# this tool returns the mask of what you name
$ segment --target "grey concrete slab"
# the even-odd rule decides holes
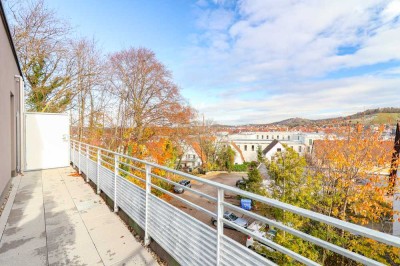
[[[41,185],[40,174],[36,173],[30,174],[29,173],[21,177],[10,213],[8,217],[5,229],[3,232],[0,243],[0,261],[2,266],[11,263],[7,260],[11,260],[13,265],[19,265],[35,263],[38,265],[47,265],[47,253],[46,240],[45,221]]]
[[[0,255],[0,265],[5,266],[26,265],[30,265],[41,266],[48,265],[47,260],[47,248],[48,247],[44,246],[42,247],[28,250],[22,249],[18,249],[18,251],[10,253]]]
[[[19,179],[11,202],[8,203],[8,217],[0,217],[4,228],[0,242],[0,265],[138,265],[157,265],[156,261],[147,250],[137,241],[119,218],[80,176],[76,176],[73,168],[62,168],[31,172],[27,173]]]
[[[58,243],[48,244],[48,259],[49,265],[104,265],[92,241],[84,241],[76,240],[71,243],[67,243],[63,242],[62,244]]]

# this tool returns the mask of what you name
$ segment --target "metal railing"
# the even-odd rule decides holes
[[[319,265],[319,264],[297,253],[232,222],[223,217],[224,209],[229,209],[258,221],[269,225],[309,242],[360,263],[367,265],[384,265],[379,262],[298,230],[282,223],[243,209],[229,202],[224,198],[227,192],[246,198],[326,224],[346,231],[356,235],[366,237],[391,246],[400,248],[400,238],[298,207],[222,184],[122,154],[72,140],[71,145],[71,161],[78,171],[86,175],[86,181],[90,180],[97,185],[97,193],[103,192],[113,200],[115,213],[120,208],[145,231],[145,245],[149,244],[152,238],[179,263],[183,265],[276,265],[276,264],[233,240],[224,234],[224,224],[229,226],[280,252],[289,256],[297,261],[307,265]],[[168,202],[155,195],[156,190],[205,214],[216,219],[217,225],[215,229],[209,225],[189,215]],[[181,187],[190,192],[209,202],[208,206],[214,209],[213,211],[201,206],[171,192],[167,189],[160,186],[155,180],[161,181],[165,184]],[[193,180],[216,189],[216,197],[177,183],[177,178]]]

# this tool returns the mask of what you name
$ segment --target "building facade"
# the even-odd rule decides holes
[[[21,138],[22,116],[21,112],[23,104],[21,100],[20,93],[23,87],[22,74],[19,66],[16,52],[14,47],[3,6],[0,0],[0,14],[1,18],[0,33],[0,203],[2,202],[10,184],[11,177],[15,176],[21,168]]]
[[[191,145],[184,143],[186,144],[182,144],[182,149],[185,151],[180,161],[180,169],[189,172],[191,172],[196,168],[200,167],[202,164],[201,156],[200,158],[201,153],[197,147],[199,146],[195,144]]]
[[[302,155],[307,153],[311,153],[314,141],[320,139],[322,139],[326,136],[322,133],[310,133],[294,132],[286,131],[284,132],[244,132],[237,134],[226,135],[227,141],[235,144],[235,150],[240,149],[242,156],[246,162],[257,161],[257,152],[260,148],[263,152],[273,141],[277,141],[282,144],[283,144],[297,152]],[[240,156],[236,155],[235,162],[240,162]],[[267,154],[270,156],[270,152]]]

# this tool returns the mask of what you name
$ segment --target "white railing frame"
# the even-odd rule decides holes
[[[223,219],[224,211],[224,204],[223,206],[224,198],[224,190],[218,187],[217,192],[217,265],[220,265],[221,257],[221,253],[220,255],[222,237],[224,232],[223,233],[224,227],[224,217]]]
[[[78,147],[78,172],[79,174],[83,173],[81,171],[81,142],[79,142]]]
[[[89,182],[89,160],[90,156],[89,151],[89,146],[90,145],[86,144],[86,182]]]
[[[151,174],[152,168],[150,165],[146,165],[145,168],[146,173],[145,171],[146,180],[145,178],[146,183],[145,190],[145,215],[145,232],[144,243],[146,246],[150,244],[150,240],[151,240],[148,228],[149,228],[149,200],[151,192],[152,183],[151,182]]]
[[[145,180],[133,175],[129,175],[139,180],[145,181],[145,237],[144,239],[145,245],[149,245],[151,237],[148,229],[149,211],[149,200],[152,187],[173,197],[178,200],[203,212],[216,219],[217,223],[217,253],[216,255],[217,265],[220,265],[221,259],[221,241],[223,236],[224,224],[229,225],[242,232],[267,245],[272,246],[277,250],[307,265],[319,265],[310,260],[267,239],[261,238],[245,228],[240,227],[229,221],[223,218],[224,208],[226,207],[287,232],[319,246],[349,258],[367,265],[383,265],[383,264],[361,255],[345,249],[323,240],[304,233],[281,223],[240,208],[225,201],[224,196],[225,192],[230,192],[292,213],[339,228],[357,235],[373,239],[379,242],[396,247],[400,248],[400,238],[361,226],[298,207],[270,198],[265,197],[212,181],[205,179],[149,162],[87,144],[83,144],[86,145],[86,178],[88,176],[89,146],[97,150],[97,194],[101,192],[100,185],[101,179],[100,170],[101,162],[108,163],[112,168],[112,164],[102,160],[102,156],[111,159],[111,157],[101,153],[103,152],[113,154],[114,158],[114,211],[118,212],[117,179],[120,171],[124,173],[128,173],[124,170],[119,168],[120,163],[145,173]],[[152,177],[160,179],[179,187],[185,187],[173,181],[152,173],[152,168],[156,168],[188,179],[195,180],[207,185],[217,188],[217,199],[211,196],[201,192],[186,188],[185,189],[217,203],[217,212],[214,213],[157,186],[150,181]],[[81,152],[83,143],[71,139],[71,148],[73,152],[72,160],[74,160],[76,144],[78,144],[78,170],[80,174],[82,173],[81,166]],[[130,160],[128,161],[144,164],[145,170],[119,160],[121,157]]]
[[[74,167],[75,155],[75,144],[73,141],[71,144],[71,148],[72,152],[70,153],[72,165],[72,167]]]
[[[117,197],[117,180],[118,176],[119,156],[117,155],[115,155],[114,160],[114,212],[118,212]]]
[[[96,176],[97,174],[96,179],[97,183],[96,192],[98,194],[100,194],[100,173],[101,157],[101,151],[99,148],[97,151],[97,167]]]

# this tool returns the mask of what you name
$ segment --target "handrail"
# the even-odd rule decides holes
[[[151,183],[151,177],[155,177],[168,183],[176,185],[210,200],[215,201],[219,199],[193,189],[185,187],[171,180],[151,172],[152,167],[175,175],[192,180],[214,187],[219,191],[223,191],[228,192],[266,204],[295,214],[342,229],[357,235],[369,238],[394,247],[400,247],[400,238],[355,224],[324,215],[319,213],[285,203],[277,200],[241,190],[237,188],[199,177],[150,162],[123,154],[73,140],[71,140],[72,145],[71,149],[79,153],[86,152],[86,147],[90,147],[98,151],[103,151],[115,157],[113,158],[103,154],[100,155],[111,159],[115,159],[115,166],[97,157],[98,162],[103,162],[112,166],[115,172],[115,178],[118,174],[118,170],[131,176],[129,172],[119,168],[118,163],[146,173],[146,180],[139,178],[142,181],[146,183],[146,193],[152,193],[149,189],[151,187],[171,196],[198,210],[206,213],[212,217],[217,217],[219,222],[227,224],[248,235],[255,235],[245,229],[240,228],[228,221],[218,217],[218,215],[164,189]],[[347,257],[353,260],[369,265],[382,265],[371,259],[318,238],[312,236],[280,223],[266,218],[255,213],[244,210],[236,206],[226,202],[222,197],[222,202],[217,204],[218,208],[226,207],[268,224],[275,226],[280,229],[324,248]],[[276,249],[281,251],[295,259],[308,265],[315,265],[315,263],[310,261],[306,258],[296,255],[291,252],[288,252],[281,246],[275,243],[272,246],[278,245]],[[139,163],[146,166],[146,170],[140,168],[132,165],[127,162],[122,162],[119,158],[124,158],[133,163]],[[217,249],[219,249],[219,240],[217,244]]]

